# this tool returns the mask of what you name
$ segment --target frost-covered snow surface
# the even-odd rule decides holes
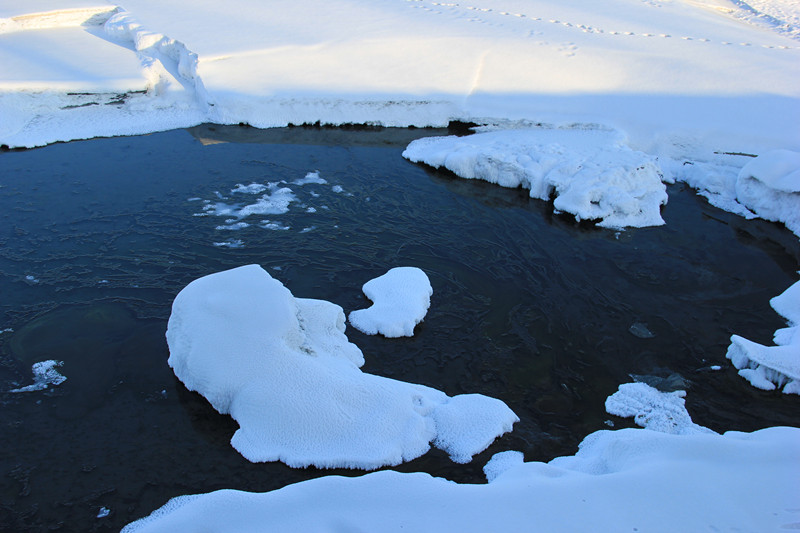
[[[686,392],[681,390],[669,392],[662,392],[644,383],[627,383],[620,386],[617,392],[607,398],[605,403],[606,411],[611,414],[623,417],[633,417],[637,425],[647,429],[664,433],[687,435],[702,433],[715,433],[709,429],[694,423],[685,408],[685,400]]]
[[[800,394],[800,282],[797,282],[780,295],[770,301],[773,308],[788,321],[789,326],[776,331],[774,337],[775,346],[766,346],[756,343],[737,335],[733,335],[726,355],[739,370],[739,374],[750,382],[755,387],[766,390],[782,389],[784,393]]]
[[[674,435],[639,429],[594,432],[583,441],[577,455],[557,458],[549,463],[523,463],[512,455],[493,481],[485,485],[457,484],[421,473],[405,474],[389,471],[371,473],[357,478],[325,477],[292,485],[270,493],[258,494],[229,490],[175,498],[146,518],[128,525],[123,533],[148,533],[201,530],[210,532],[315,531],[522,532],[539,531],[572,533],[589,529],[594,532],[649,531],[655,532],[742,531],[759,532],[795,529],[798,525],[796,480],[800,479],[800,428],[776,427],[750,433]]]
[[[374,303],[371,307],[351,312],[348,317],[351,324],[360,331],[372,335],[379,334],[389,337],[413,336],[415,326],[423,320],[430,306],[430,298],[433,292],[429,279],[421,269],[414,267],[395,267],[383,275],[364,284],[362,288],[363,292]]]
[[[509,431],[518,418],[502,401],[476,394],[450,397],[435,389],[364,373],[358,368],[365,362],[360,349],[346,339],[343,309],[327,301],[297,298],[258,265],[249,265],[203,277],[191,283],[176,296],[168,325],[169,364],[186,387],[201,393],[219,413],[229,414],[241,425],[230,442],[245,457],[253,462],[280,461],[294,467],[314,466],[371,469],[411,460],[429,451],[430,443],[450,453],[454,461],[467,462],[499,436]]]
[[[506,187],[528,189],[532,198],[547,200],[553,197],[556,210],[571,213],[579,220],[597,220],[599,226],[617,228],[661,225],[660,207],[667,203],[667,195],[659,166],[653,157],[624,146],[618,133],[603,130],[589,131],[581,129],[549,129],[539,128],[486,132],[464,137],[429,137],[413,141],[402,155],[413,162],[422,162],[437,168],[443,167],[463,178],[484,180]]]

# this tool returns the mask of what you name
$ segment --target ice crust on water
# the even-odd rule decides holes
[[[363,293],[374,303],[370,308],[353,311],[349,314],[349,322],[357,329],[369,335],[381,334],[387,337],[413,336],[415,326],[423,320],[428,311],[433,290],[427,276],[421,269],[414,267],[394,267],[382,276],[372,279],[362,286]]]
[[[605,130],[559,129],[541,128],[484,132],[464,137],[429,137],[412,141],[402,155],[413,162],[422,162],[436,168],[446,168],[462,178],[483,180],[506,187],[528,189],[531,198],[548,200],[553,197],[556,210],[573,214],[577,220],[595,220],[599,226],[614,228],[654,226],[664,224],[659,208],[667,202],[666,188],[662,181],[662,173],[655,158],[624,146],[619,134]]]
[[[176,296],[168,325],[169,364],[186,387],[203,395],[219,413],[229,414],[241,425],[230,442],[245,457],[253,462],[281,461],[292,467],[316,466],[373,469],[410,460],[428,452],[431,442],[452,454],[455,461],[465,461],[488,446],[494,438],[510,430],[518,418],[502,401],[480,395],[448,396],[435,389],[364,373],[358,368],[365,362],[360,349],[346,339],[344,313],[340,307],[327,301],[297,298],[258,265],[249,265],[203,277],[190,283]]]
[[[765,390],[774,390],[779,387],[786,393],[800,394],[800,280],[781,294],[770,300],[771,307],[788,321],[788,327],[776,330],[773,340],[776,346],[765,346],[737,335],[733,335],[726,356],[739,371],[740,375],[746,379],[755,387]]]
[[[645,383],[637,383],[620,384],[617,392],[608,397],[605,403],[606,411],[611,414],[626,418],[633,417],[637,425],[650,430],[665,433],[684,435],[689,435],[714,432],[709,429],[694,423],[685,407],[685,400],[686,392],[681,390],[669,392],[663,392]]]
[[[628,531],[779,531],[797,523],[797,481],[800,477],[800,428],[779,427],[748,433],[674,435],[639,429],[597,432],[586,437],[575,455],[557,458],[549,463],[524,462],[513,452],[504,452],[502,472],[488,484],[459,484],[421,473],[376,472],[353,478],[327,476],[260,494],[229,490],[175,498],[148,517],[128,525],[122,533],[154,533],[202,530],[237,533],[280,531],[485,532],[489,531],[571,533],[590,530],[601,533]],[[497,455],[489,464],[501,462]]]
[[[211,215],[229,217],[240,219],[253,215],[270,215],[283,214],[289,211],[289,205],[298,200],[289,187],[282,187],[277,183],[260,184],[254,183],[246,186],[239,184],[231,190],[231,194],[257,194],[267,191],[253,203],[245,205],[206,201],[199,215]]]
[[[296,185],[301,186],[309,184],[327,184],[327,180],[321,177],[318,171],[307,173],[305,177],[300,179],[294,180],[292,183]]]
[[[784,223],[786,227],[800,237],[800,153],[788,150],[773,150],[755,158],[740,170],[736,183],[736,199],[763,219]]]
[[[49,360],[34,363],[32,367],[32,371],[34,378],[34,384],[8,391],[13,393],[28,392],[43,390],[47,388],[51,385],[59,385],[68,379],[59,372],[57,368],[63,365],[63,361]]]

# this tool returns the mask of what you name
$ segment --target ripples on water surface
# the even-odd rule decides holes
[[[689,380],[687,406],[695,421],[718,431],[798,424],[798,398],[755,390],[723,358],[732,332],[766,344],[783,322],[767,303],[797,279],[800,250],[797,237],[775,224],[745,220],[716,209],[680,185],[670,187],[665,226],[621,232],[595,229],[554,214],[546,203],[527,199],[525,192],[457,178],[408,163],[399,155],[412,138],[446,131],[287,129],[260,131],[246,127],[202,127],[138,137],[94,140],[0,154],[0,239],[1,329],[14,329],[0,334],[0,467],[0,525],[9,530],[114,530],[162,505],[171,496],[229,488],[264,491],[329,473],[356,475],[360,472],[291,469],[279,463],[250,464],[228,444],[236,422],[215,412],[202,397],[186,390],[168,368],[164,333],[172,299],[191,279],[248,263],[260,263],[297,296],[332,300],[348,312],[368,305],[359,287],[394,266],[409,265],[425,269],[434,288],[431,310],[413,338],[388,340],[348,329],[348,337],[365,351],[365,371],[434,387],[451,394],[478,392],[504,400],[521,418],[515,429],[467,465],[456,465],[437,450],[395,469],[427,472],[461,482],[483,482],[481,468],[493,453],[508,449],[523,450],[528,461],[574,453],[582,437],[595,430],[632,424],[604,413],[604,400],[633,374],[680,375]],[[225,217],[201,216],[203,200],[248,201],[229,192],[238,184],[286,182],[297,197],[286,214],[247,217],[248,227],[236,231],[216,229]],[[66,383],[44,391],[13,394],[4,391],[29,384],[31,363],[46,359],[62,360]],[[315,170],[328,184],[291,185]],[[273,230],[257,226],[267,219],[289,229]],[[238,249],[213,245],[240,241]],[[96,518],[102,507],[110,510],[108,517]]]

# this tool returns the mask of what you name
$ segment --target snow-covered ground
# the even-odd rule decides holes
[[[666,182],[685,181],[717,206],[744,216],[778,221],[800,236],[800,4],[790,0],[571,0],[472,0],[460,3],[425,0],[298,0],[294,2],[107,0],[0,0],[0,146],[25,147],[98,136],[137,134],[210,122],[266,127],[308,123],[443,126],[454,120],[481,124],[480,137],[432,139],[411,143],[407,158],[447,168],[462,176],[529,188],[532,198],[553,198],[556,209],[615,228],[660,224]],[[374,473],[354,479],[322,478],[262,495],[225,491],[177,499],[130,531],[177,531],[198,524],[215,531],[355,529],[462,530],[541,530],[665,531],[797,529],[800,429],[773,428],[753,433],[710,434],[691,424],[680,393],[658,393],[641,384],[628,384],[608,400],[609,411],[635,418],[650,429],[597,432],[587,437],[577,455],[543,463],[523,463],[518,455],[499,456],[488,468],[489,485],[459,485],[422,474]],[[305,438],[301,428],[270,425],[255,406],[266,399],[312,409],[316,397],[264,377],[244,382],[252,357],[228,368],[212,358],[230,344],[264,343],[244,327],[256,317],[230,302],[228,322],[210,323],[202,305],[179,306],[170,325],[171,363],[182,380],[241,423],[233,444],[251,459],[370,468],[420,455],[431,441],[463,461],[497,435],[511,419],[501,406],[472,396],[457,397],[359,372],[361,354],[343,338],[343,317],[328,304],[298,299],[272,286],[294,324],[281,333],[284,352],[310,365],[282,359],[265,374],[299,363],[304,372],[327,377],[316,391],[352,400],[336,420],[356,417],[378,451],[364,460],[336,454],[354,443],[345,434],[333,448]],[[798,392],[798,284],[771,302],[791,326],[776,332],[775,347],[764,347],[734,335],[728,357],[755,386]],[[205,202],[201,214],[225,217],[225,230],[242,228],[248,215],[279,214],[297,200],[287,187],[242,184],[225,199]],[[416,430],[397,432],[402,444],[360,416],[377,406],[393,412],[380,420],[405,420]],[[463,447],[463,415],[482,411],[498,426]],[[218,246],[241,247],[243,241],[231,238]],[[261,220],[267,229],[283,229],[278,222]],[[260,195],[254,203],[235,203],[248,195]],[[357,389],[378,402],[351,397]],[[250,283],[243,283],[243,299],[251,298]],[[675,436],[651,430],[673,427]],[[199,342],[209,330],[221,334]]]

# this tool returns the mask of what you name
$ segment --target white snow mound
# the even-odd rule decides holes
[[[493,438],[511,430],[518,418],[502,401],[479,395],[451,398],[435,389],[363,373],[359,368],[364,362],[361,351],[346,339],[344,314],[340,307],[327,301],[297,298],[258,265],[249,265],[196,279],[176,295],[168,325],[169,364],[186,387],[205,396],[218,412],[231,415],[241,425],[230,442],[245,457],[254,462],[281,461],[292,467],[314,466],[371,469],[411,460],[429,451],[431,441],[454,454],[457,461],[467,460],[490,444]]]
[[[364,294],[374,303],[370,308],[350,312],[349,319],[352,326],[369,335],[381,334],[387,337],[413,336],[415,326],[423,320],[430,306],[430,298],[433,292],[429,279],[421,269],[414,267],[398,267],[390,269],[387,273],[364,284],[362,288]]]
[[[765,390],[773,390],[781,387],[784,393],[800,394],[800,281],[795,283],[780,295],[770,301],[773,308],[788,321],[789,327],[776,330],[774,337],[775,346],[764,346],[737,335],[733,335],[726,356],[739,371],[740,375],[746,379],[755,387]]]
[[[789,230],[800,236],[800,153],[787,150],[772,150],[754,159],[742,168],[737,178],[736,187],[737,200],[761,217],[767,220],[784,223]]]
[[[421,473],[376,472],[353,478],[327,476],[260,494],[229,490],[176,498],[146,518],[128,525],[122,533],[153,533],[181,531],[248,532],[279,531],[484,532],[491,531],[516,532],[544,531],[552,533],[643,531],[779,531],[797,528],[797,481],[800,477],[800,428],[780,427],[749,433],[673,435],[638,429],[594,432],[583,441],[577,455],[558,458],[548,463],[522,463],[512,456],[507,469],[489,484],[459,484]]]
[[[617,392],[608,397],[605,403],[606,411],[611,414],[626,418],[633,417],[637,425],[658,432],[682,435],[689,435],[703,433],[715,433],[709,429],[694,423],[685,407],[685,391],[662,392],[645,383],[636,383],[621,384]]]
[[[483,180],[506,187],[528,189],[530,197],[545,200],[553,197],[556,210],[571,213],[579,220],[597,220],[599,226],[614,228],[655,226],[664,224],[659,208],[667,203],[667,195],[661,172],[655,158],[624,146],[619,135],[612,131],[577,129],[523,129],[480,133],[463,137],[430,137],[413,141],[402,154],[412,162],[421,162],[437,168],[444,167],[462,178]]]

